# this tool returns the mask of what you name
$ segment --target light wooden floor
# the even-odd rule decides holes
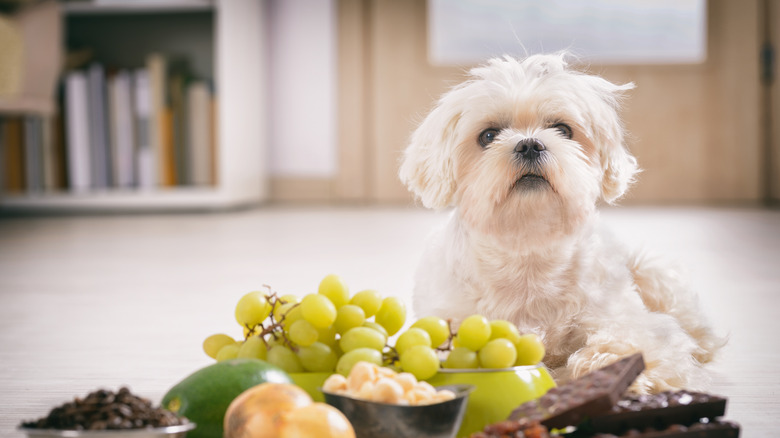
[[[275,207],[227,214],[24,218],[0,218],[0,436],[19,436],[13,429],[20,421],[45,415],[49,408],[100,387],[114,389],[123,385],[158,402],[163,393],[178,380],[211,361],[199,350],[202,339],[213,332],[226,332],[239,336],[241,331],[233,319],[233,307],[239,295],[267,284],[284,293],[304,294],[315,290],[320,278],[331,272],[344,276],[353,291],[374,287],[384,295],[410,296],[412,274],[426,234],[445,215],[416,209],[324,208]],[[780,405],[780,316],[780,212],[752,209],[671,208],[625,207],[603,211],[603,219],[624,239],[676,259],[689,270],[690,280],[700,292],[705,308],[722,331],[730,333],[731,341],[713,369],[715,384],[711,391],[730,397],[727,417],[743,424],[743,438],[774,436]]]

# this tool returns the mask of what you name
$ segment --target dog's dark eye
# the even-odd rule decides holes
[[[499,130],[492,128],[490,128],[485,130],[480,134],[478,139],[479,143],[482,147],[487,147],[490,143],[494,142],[499,133]]]
[[[573,135],[573,132],[570,126],[564,123],[558,123],[554,125],[551,127],[557,130],[558,130],[560,134],[564,137],[568,139],[572,139]]]

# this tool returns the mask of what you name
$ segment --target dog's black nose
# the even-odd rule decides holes
[[[535,138],[527,138],[518,142],[515,148],[515,153],[519,154],[523,158],[529,160],[533,160],[538,159],[541,154],[546,148],[544,144],[539,140]]]

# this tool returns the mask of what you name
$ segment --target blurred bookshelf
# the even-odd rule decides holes
[[[267,199],[266,140],[264,12],[261,1],[252,0],[82,0],[23,2],[17,10],[0,16],[0,32],[9,27],[18,34],[23,55],[14,93],[4,92],[0,73],[0,212],[143,211],[216,210],[261,203]],[[49,77],[39,78],[45,69]]]
[[[79,1],[70,1],[62,3],[62,8],[65,13],[70,15],[87,14],[132,13],[177,13],[189,11],[213,11],[215,1],[209,0],[166,0],[162,1],[152,0],[95,0],[89,1],[81,0]]]

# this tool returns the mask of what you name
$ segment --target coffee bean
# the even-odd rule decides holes
[[[77,397],[72,401],[52,409],[47,416],[33,421],[23,422],[22,426],[28,428],[75,430],[137,429],[146,428],[155,428],[186,424],[188,420],[160,407],[154,408],[151,400],[133,395],[127,387],[122,387],[116,393],[103,389],[93,391],[83,398]]]

